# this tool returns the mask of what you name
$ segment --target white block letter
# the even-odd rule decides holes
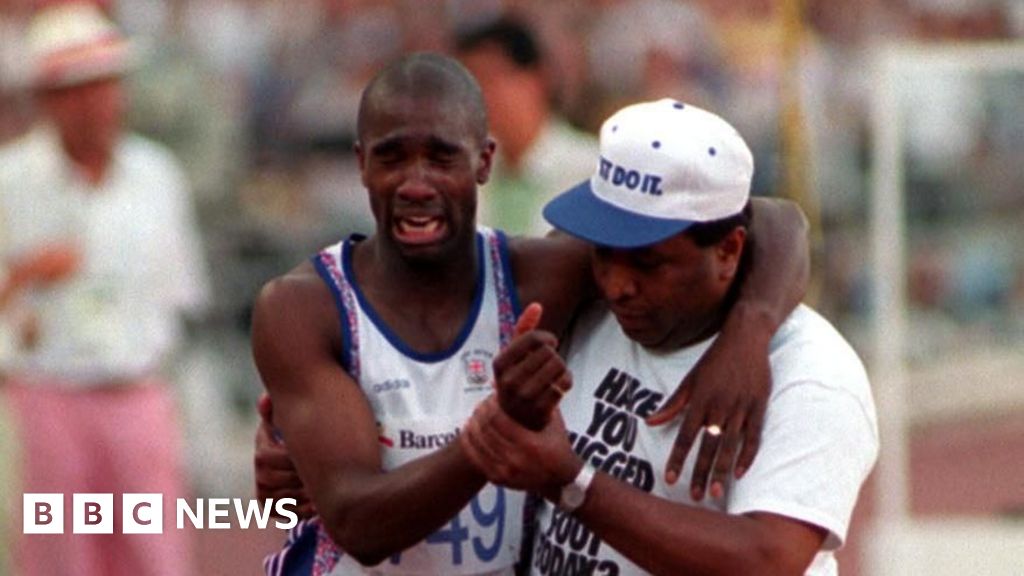
[[[230,522],[218,521],[218,518],[227,518],[229,515],[229,507],[231,503],[229,499],[225,498],[209,498],[208,517],[208,528],[213,529],[226,529],[231,527]]]
[[[23,534],[62,534],[64,528],[63,517],[63,494],[43,493],[24,493],[23,498]]]
[[[298,522],[298,518],[297,514],[294,510],[290,510],[285,506],[290,506],[294,508],[297,504],[297,500],[293,498],[278,499],[275,505],[275,509],[278,515],[289,519],[288,523],[279,521],[275,522],[275,526],[280,529],[290,529],[296,526]]]
[[[187,514],[191,521],[193,527],[200,529],[204,529],[204,510],[203,499],[197,499],[195,513],[189,506],[187,501],[182,498],[178,498],[176,502],[176,525],[179,530],[184,528],[184,516]]]
[[[73,494],[73,533],[80,534],[113,534],[113,516],[114,512],[113,501],[113,494]]]
[[[122,529],[124,534],[163,534],[163,499],[161,494],[145,493],[125,493],[122,497]]]

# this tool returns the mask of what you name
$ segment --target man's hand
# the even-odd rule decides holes
[[[471,462],[493,483],[511,488],[534,492],[556,500],[560,488],[573,480],[583,464],[572,450],[561,414],[558,410],[554,410],[547,425],[540,431],[530,430],[522,426],[502,411],[495,396],[490,396],[479,405],[459,436],[460,445]]]
[[[69,243],[50,244],[19,257],[8,263],[5,274],[0,274],[0,312],[6,310],[8,306],[22,291],[38,286],[48,286],[68,279],[79,271],[82,259],[80,249]],[[20,338],[22,342],[35,340],[22,334]]]
[[[572,385],[571,376],[557,351],[557,338],[549,332],[536,329],[543,312],[540,304],[532,303],[524,311],[517,322],[513,340],[494,360],[495,385],[499,403],[502,410],[518,422],[532,430],[542,430],[550,419],[551,412]]]
[[[265,393],[259,399],[258,408],[261,418],[255,439],[254,471],[255,475],[257,500],[262,501],[270,499],[294,498],[297,502],[295,511],[300,518],[308,518],[317,514],[282,440],[273,426],[273,409],[270,397]]]
[[[46,246],[17,260],[12,264],[10,273],[12,281],[19,286],[27,286],[35,284],[48,285],[65,280],[77,273],[82,263],[82,258],[80,250],[72,244],[54,244]]]
[[[708,490],[713,498],[723,497],[725,483],[735,460],[735,475],[738,479],[749,469],[758,451],[766,407],[771,390],[771,374],[765,341],[754,331],[735,330],[730,332],[724,331],[659,410],[647,419],[649,426],[668,423],[685,410],[684,418],[666,466],[666,480],[670,485],[677,481],[684,462],[700,431],[704,431],[691,482],[691,496],[700,501]],[[716,436],[708,433],[710,426],[717,426],[720,434]],[[741,443],[742,447],[737,460],[736,455]]]

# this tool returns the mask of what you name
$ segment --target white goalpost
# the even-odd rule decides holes
[[[867,576],[983,574],[992,576],[1024,574],[1024,523],[985,518],[948,520],[914,518],[910,513],[910,487],[908,426],[911,420],[910,389],[916,375],[907,362],[909,327],[907,288],[907,216],[905,208],[906,144],[906,115],[911,112],[902,101],[907,77],[923,71],[941,74],[1024,75],[1024,42],[994,44],[935,46],[892,46],[880,49],[875,58],[871,114],[873,167],[868,215],[872,266],[870,290],[873,300],[871,371],[879,418],[881,448],[877,470],[878,495],[863,562]],[[1024,403],[1024,365],[1014,360],[1007,372],[1017,385],[1005,387],[1007,398],[993,398],[992,402]],[[1020,95],[1020,113],[1024,116],[1024,94]],[[1024,196],[1024,181],[1019,191]]]

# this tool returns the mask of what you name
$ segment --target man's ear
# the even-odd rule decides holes
[[[488,182],[493,165],[494,156],[497,146],[496,142],[492,137],[488,136],[485,140],[480,152],[480,164],[477,169],[476,174],[476,181],[478,185],[482,185]]]
[[[365,152],[361,143],[362,142],[356,141],[353,145],[353,151],[357,157],[358,167],[361,172],[365,167]]]
[[[366,163],[366,152],[360,141],[356,141],[353,145],[353,150],[357,159],[357,163],[361,178],[364,187],[368,187],[366,181],[365,173]]]
[[[735,277],[738,271],[747,236],[747,229],[742,226],[737,226],[724,237],[721,241],[716,244],[714,249],[716,258],[719,263],[719,272],[720,278],[724,281],[731,282]]]

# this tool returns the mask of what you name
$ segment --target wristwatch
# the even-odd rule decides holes
[[[564,511],[569,512],[573,512],[579,508],[584,503],[587,491],[593,480],[596,471],[589,463],[585,463],[574,480],[562,487],[559,498],[558,507]]]

